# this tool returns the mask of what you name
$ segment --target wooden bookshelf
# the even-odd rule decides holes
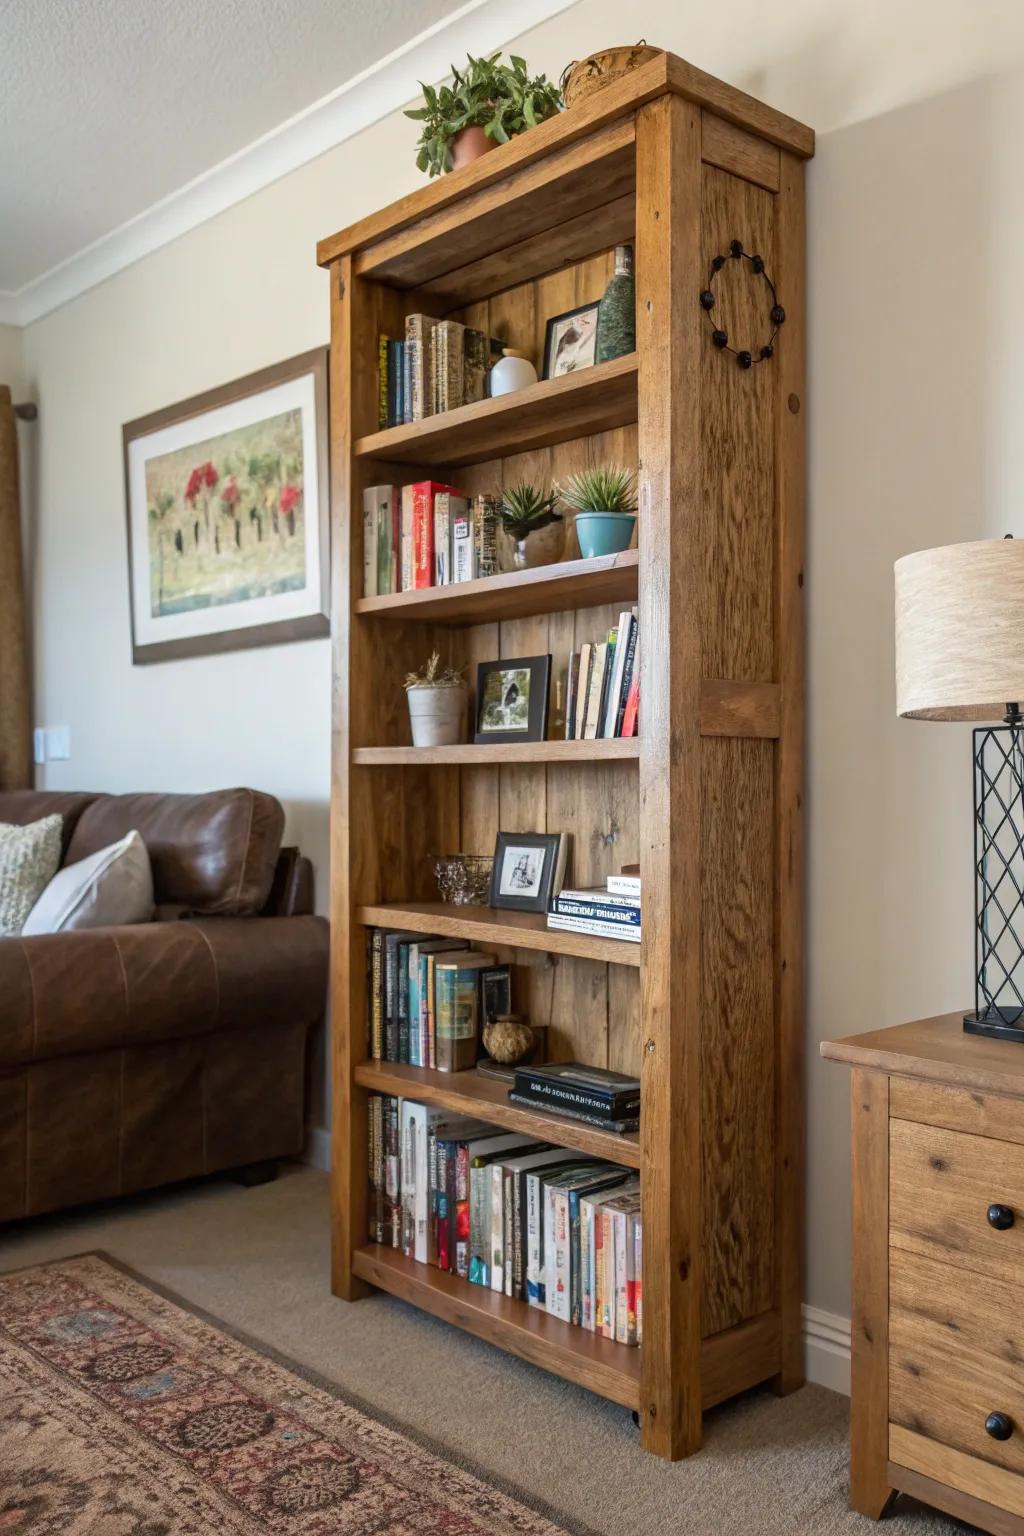
[[[334,1072],[332,1285],[350,1301],[377,1287],[639,1413],[642,1445],[670,1459],[700,1447],[702,1408],[767,1379],[782,1393],[801,1385],[802,1109],[803,404],[804,288],[803,160],[814,151],[811,131],[665,53],[566,113],[320,243],[319,260],[330,271],[334,638],[332,848],[332,1001]],[[628,1349],[367,1241],[367,1104],[372,1091],[405,1095],[623,1162],[640,1170],[644,1226],[644,1348]],[[549,1055],[637,1073],[642,1081],[641,1133],[628,1138],[509,1104],[500,1085],[471,1072],[446,1074],[367,1060],[366,933],[373,925],[459,938],[513,964],[516,1007],[545,1028]],[[558,563],[455,586],[370,598],[362,597],[362,489],[433,474],[476,495],[527,479],[551,484],[585,463],[639,467],[638,548],[600,560],[581,560],[571,519]],[[434,649],[473,678],[480,660],[549,653],[556,668],[583,642],[600,639],[626,604],[639,603],[642,696],[640,740],[412,749],[402,679]],[[599,299],[611,272],[611,246],[627,238],[635,243],[637,342],[633,356],[407,426],[378,431],[377,342],[419,311],[460,320],[540,357],[547,317]],[[492,854],[498,830],[571,833],[570,884],[595,886],[626,863],[643,868],[643,944],[547,929],[544,916],[438,903],[431,858],[438,853]],[[744,370],[714,345],[699,299],[715,256],[736,240],[763,257],[787,316],[771,359]],[[727,264],[716,280],[716,319],[738,346],[767,341],[765,291],[745,263]]]
[[[563,763],[638,761],[640,753],[639,738],[610,738],[593,740],[569,741],[557,739],[531,743],[469,744],[428,748],[401,747],[375,747],[353,748],[352,763],[361,766],[493,765],[498,764]]]
[[[523,453],[566,440],[566,436],[588,436],[637,421],[637,362],[635,353],[594,367],[537,383],[511,394],[467,405],[421,421],[374,433],[356,441],[355,456],[375,458],[419,467],[466,466],[497,457]]]
[[[639,554],[634,548],[617,555],[582,559],[568,559],[557,563],[452,585],[355,600],[354,609],[358,616],[403,621],[417,620],[456,626],[468,626],[552,614],[574,609],[635,602],[638,594]]]
[[[501,1082],[475,1072],[449,1073],[387,1062],[365,1061],[354,1072],[358,1085],[376,1092],[411,1098],[460,1113],[479,1117],[511,1131],[521,1132],[634,1168],[640,1168],[639,1137],[634,1133],[621,1134],[544,1111],[533,1111],[508,1101],[507,1089]]]
[[[642,946],[634,941],[598,938],[586,934],[548,928],[545,915],[466,905],[448,905],[434,900],[415,903],[404,902],[358,908],[358,921],[364,926],[386,927],[441,936],[465,939],[468,943],[524,949],[535,949],[602,963],[640,967]]]

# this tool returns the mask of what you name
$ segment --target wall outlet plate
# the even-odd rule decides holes
[[[46,727],[45,734],[45,760],[51,761],[66,760],[70,759],[70,731],[68,726]]]

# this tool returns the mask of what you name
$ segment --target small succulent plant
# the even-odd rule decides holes
[[[574,512],[601,511],[630,514],[638,511],[636,473],[620,466],[596,466],[579,471],[558,488],[558,496],[563,504]]]
[[[528,535],[553,523],[562,521],[562,516],[557,510],[558,496],[555,491],[546,491],[528,483],[521,483],[506,489],[503,493],[499,511],[500,521],[505,532],[513,539],[520,540]]]
[[[462,670],[449,667],[441,667],[439,653],[435,651],[431,655],[426,664],[420,671],[407,673],[404,684],[405,689],[418,688],[453,688],[466,686]]]

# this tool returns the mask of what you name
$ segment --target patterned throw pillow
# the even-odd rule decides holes
[[[51,815],[25,826],[0,824],[0,937],[18,935],[42,891],[53,878],[60,864],[63,818],[59,815]]]

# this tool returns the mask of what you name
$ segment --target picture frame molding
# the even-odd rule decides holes
[[[539,742],[545,740],[549,702],[552,653],[545,653],[534,656],[483,661],[478,663],[474,704],[474,744],[507,744],[519,742]],[[525,731],[481,731],[480,724],[484,680],[491,671],[525,669],[531,672],[528,726]],[[541,676],[538,690],[538,671]]]
[[[122,450],[125,497],[130,628],[133,666],[237,651],[330,635],[331,560],[329,462],[329,348],[323,345],[123,424]],[[320,607],[317,613],[199,635],[142,643],[136,639],[134,565],[129,448],[132,441],[308,374],[313,376],[317,455],[317,505],[315,512],[320,552]]]

